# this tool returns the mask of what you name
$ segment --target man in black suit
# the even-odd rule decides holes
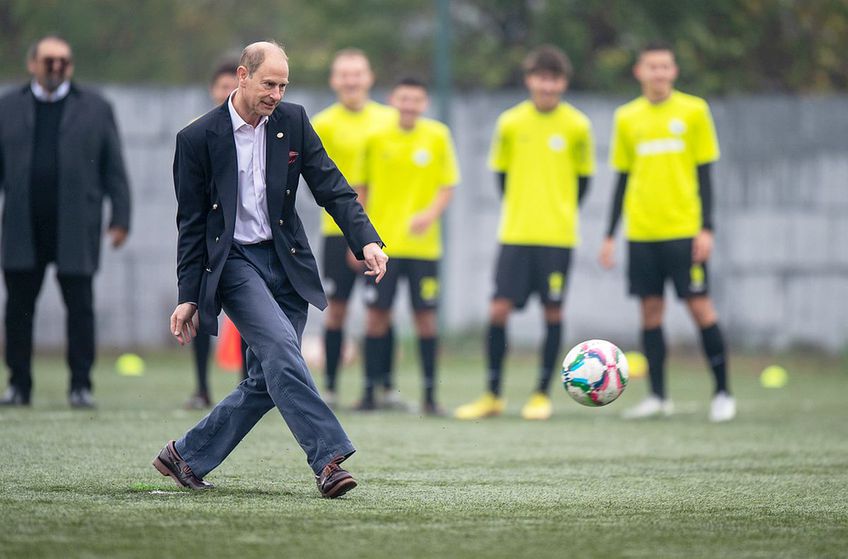
[[[31,364],[34,309],[48,263],[55,263],[58,280],[67,311],[67,359],[71,374],[69,400],[72,407],[94,407],[90,374],[95,356],[95,334],[92,283],[99,261],[103,198],[110,198],[111,218],[108,231],[113,248],[121,247],[127,238],[130,218],[130,194],[116,125],[111,106],[98,94],[71,82],[74,68],[71,47],[64,39],[48,35],[34,43],[28,54],[28,69],[33,79],[26,87],[14,89],[0,99],[0,190],[5,196],[2,233],[2,263],[7,293],[5,314],[6,362],[10,370],[10,386],[0,401],[0,405],[29,405],[32,388]]]
[[[380,239],[357,200],[357,196],[325,152],[302,107],[281,102],[289,78],[287,55],[277,43],[259,42],[244,48],[238,70],[239,86],[227,103],[196,120],[177,135],[174,176],[177,199],[179,303],[170,319],[170,330],[181,344],[188,343],[198,332],[217,334],[217,316],[222,306],[247,342],[249,377],[178,441],[170,441],[153,461],[157,470],[185,488],[206,489],[212,486],[202,478],[220,464],[265,413],[276,406],[306,454],[321,494],[329,499],[340,496],[357,485],[352,476],[338,465],[356,451],[335,416],[321,398],[301,354],[300,345],[309,302],[322,310],[327,304],[313,255],[294,205],[299,176],[303,176],[316,201],[327,210],[341,228],[353,253],[368,266],[366,274],[382,280],[388,262]]]

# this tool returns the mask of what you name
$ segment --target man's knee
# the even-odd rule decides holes
[[[664,301],[662,297],[644,297],[641,302],[642,317],[643,329],[652,329],[660,327],[663,321],[664,307]]]
[[[490,305],[490,322],[496,326],[505,326],[508,320],[510,314],[513,308],[512,302],[508,299],[502,298],[497,298],[492,301]]]

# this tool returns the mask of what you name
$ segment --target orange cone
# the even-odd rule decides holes
[[[240,372],[242,367],[243,359],[243,355],[241,349],[241,336],[234,324],[228,317],[224,316],[215,356],[217,367],[234,372]]]

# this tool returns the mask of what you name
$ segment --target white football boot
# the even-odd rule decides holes
[[[651,394],[641,402],[635,406],[626,410],[622,414],[622,418],[627,420],[648,418],[661,416],[666,417],[672,415],[673,411],[673,405],[671,401],[667,399],[662,399],[655,395]]]
[[[736,403],[734,398],[725,392],[719,392],[713,397],[710,408],[709,419],[712,422],[725,422],[734,419],[736,415]]]

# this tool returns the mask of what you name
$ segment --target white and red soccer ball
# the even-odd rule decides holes
[[[628,363],[624,355],[616,345],[604,340],[594,339],[580,343],[570,350],[562,363],[562,383],[570,397],[581,404],[588,406],[604,406],[616,400],[624,390],[628,383],[629,375]]]

